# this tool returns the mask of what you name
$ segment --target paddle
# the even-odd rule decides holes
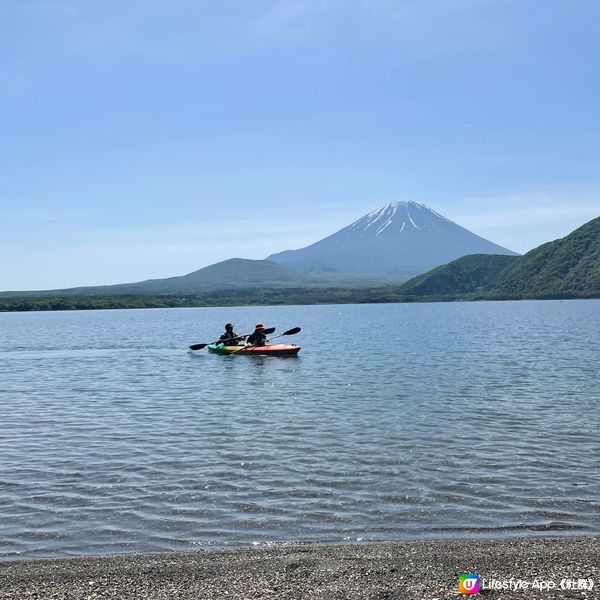
[[[221,339],[216,341],[207,343],[195,344],[188,347],[192,350],[200,350],[211,344],[215,343],[216,344],[221,343]],[[276,328],[272,326],[272,328],[265,329],[265,334],[269,334],[274,332]],[[242,339],[246,337],[251,334],[246,334],[237,336],[235,336],[241,339]]]
[[[301,331],[301,327],[295,327],[291,329],[270,339],[269,341],[276,338],[284,336],[295,335]],[[253,344],[255,345],[244,346],[230,353],[230,354],[234,354],[242,350],[246,350],[250,348],[257,347],[257,344]],[[268,330],[264,330],[265,335],[266,334],[271,332]]]

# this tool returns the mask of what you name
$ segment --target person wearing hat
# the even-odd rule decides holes
[[[257,323],[255,327],[254,333],[249,336],[246,341],[248,345],[257,346],[262,346],[266,345],[267,337],[264,332],[265,328],[262,323]]]
[[[233,325],[230,323],[225,324],[225,333],[221,336],[219,340],[221,344],[228,345],[237,345],[243,338],[243,336],[238,336],[234,331]]]

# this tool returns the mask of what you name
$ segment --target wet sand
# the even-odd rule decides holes
[[[565,538],[519,538],[504,540],[436,541],[342,545],[287,545],[264,548],[176,553],[137,554],[61,559],[0,562],[0,599],[131,599],[142,600],[282,598],[287,599],[322,599],[332,600],[370,598],[380,600],[403,599],[427,600],[466,597],[458,594],[458,577],[462,572],[478,573],[481,585],[493,579],[509,584],[510,579],[529,582],[529,590],[483,590],[478,597],[507,599],[600,598],[600,537]],[[536,579],[540,582],[552,582],[557,589],[544,590],[532,587]],[[560,589],[561,580],[572,579],[577,590]],[[594,582],[594,589],[582,589],[581,579],[588,588],[590,577]]]

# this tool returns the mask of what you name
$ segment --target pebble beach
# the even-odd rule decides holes
[[[459,593],[459,577],[463,572],[479,575],[481,597],[506,599],[599,598],[600,537],[518,538],[498,540],[453,540],[341,545],[321,545],[303,544],[183,553],[133,554],[76,558],[12,561],[0,562],[0,600],[60,600],[117,598],[121,600],[171,600],[240,598],[327,599],[429,600],[465,597]]]

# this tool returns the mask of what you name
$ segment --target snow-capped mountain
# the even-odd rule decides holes
[[[407,277],[422,273],[432,268],[469,254],[516,254],[473,233],[446,218],[419,202],[394,202],[374,210],[343,229],[305,248],[285,251],[269,256],[269,260],[310,273],[358,273],[374,275],[391,275]]]

